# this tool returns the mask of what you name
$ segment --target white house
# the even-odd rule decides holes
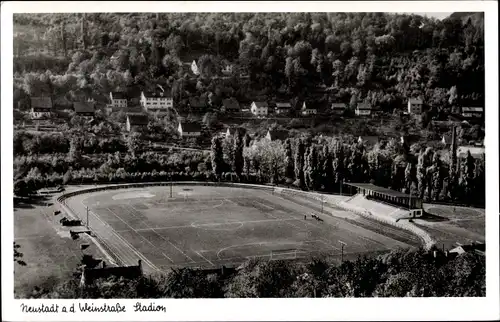
[[[302,115],[308,116],[309,115],[313,115],[317,114],[317,109],[313,108],[307,107],[306,102],[303,102],[301,110]]]
[[[230,127],[228,128],[227,129],[225,135],[226,139],[230,138],[238,132],[239,135],[243,135],[247,133],[246,132],[245,128]]]
[[[32,119],[37,119],[50,118],[52,114],[53,103],[51,98],[49,97],[32,97],[31,100],[31,110],[30,114]]]
[[[267,102],[257,102],[253,101],[251,105],[251,111],[253,115],[258,116],[264,116],[268,115],[268,106]]]
[[[366,103],[358,103],[355,110],[355,115],[360,116],[366,116],[371,115],[372,110],[372,106],[370,104]]]
[[[199,123],[189,122],[179,122],[178,131],[181,137],[199,137],[201,134],[202,129],[200,124]]]
[[[196,75],[200,75],[199,69],[197,65],[195,60],[193,60],[193,62],[191,64],[191,71]]]
[[[111,107],[120,108],[126,108],[128,104],[128,100],[124,92],[110,92],[109,95],[110,97]]]
[[[423,109],[423,103],[422,99],[418,98],[410,98],[408,101],[408,114],[416,114],[418,115],[422,113]]]
[[[461,109],[461,113],[462,117],[470,119],[475,118],[481,118],[483,115],[484,110],[483,107],[462,107]]]
[[[173,108],[173,99],[171,95],[167,95],[164,91],[159,91],[157,92],[141,92],[141,96],[140,103],[142,107],[151,112],[161,111],[165,111],[169,108]]]
[[[345,112],[346,108],[346,104],[344,103],[332,103],[331,106],[332,113],[336,115],[341,115]]]

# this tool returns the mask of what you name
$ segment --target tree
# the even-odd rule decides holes
[[[233,169],[235,173],[239,176],[240,176],[243,170],[244,163],[243,156],[243,148],[244,148],[241,134],[236,131],[234,139],[234,154]]]
[[[304,187],[305,183],[304,178],[304,163],[305,145],[304,143],[300,138],[297,144],[295,155],[295,173],[296,183],[300,188]]]
[[[293,157],[291,141],[288,137],[285,141],[285,149],[286,153],[285,157],[286,163],[285,177],[287,178],[287,182],[293,182],[294,178],[294,161]]]
[[[324,145],[323,150],[323,154],[322,152],[323,158],[322,172],[323,174],[323,186],[326,191],[331,191],[334,183],[335,182],[334,171],[334,164],[332,152],[331,154],[327,145]]]
[[[132,157],[136,157],[136,152],[138,151],[139,147],[139,138],[140,134],[135,132],[128,136],[127,141],[127,146],[128,152]]]
[[[222,145],[219,137],[213,137],[212,139],[211,152],[212,170],[216,177],[217,178],[219,179],[222,173],[224,160],[223,162],[223,154]]]

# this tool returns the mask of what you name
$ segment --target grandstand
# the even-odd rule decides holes
[[[357,191],[351,202],[357,202],[358,206],[370,211],[386,215],[393,214],[399,215],[398,209],[403,211],[412,217],[421,216],[423,212],[422,199],[397,191],[367,183],[344,183]]]

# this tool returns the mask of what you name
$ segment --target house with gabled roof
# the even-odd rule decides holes
[[[304,101],[301,108],[301,114],[305,116],[316,115],[318,112],[316,108],[311,107],[307,105],[305,101]]]
[[[127,116],[126,124],[126,128],[128,132],[135,131],[142,129],[148,126],[149,120],[147,115],[142,113],[128,113]]]
[[[360,116],[367,116],[371,115],[372,111],[372,107],[371,104],[367,103],[358,103],[355,110],[355,115]]]
[[[456,151],[456,156],[459,158],[463,158],[467,156],[468,152],[470,152],[471,156],[476,159],[481,158],[485,153],[485,147],[479,146],[475,146],[472,145],[468,146],[459,146]]]
[[[461,113],[462,117],[468,119],[472,119],[476,118],[477,119],[482,118],[484,112],[484,108],[482,107],[462,107],[461,109]]]
[[[333,114],[337,115],[341,115],[344,114],[345,110],[347,109],[347,105],[345,103],[341,103],[335,102],[337,103],[332,103],[330,107]]]
[[[200,73],[199,69],[195,60],[193,60],[191,64],[191,71],[196,75],[200,75]]]
[[[246,130],[245,128],[237,127],[230,127],[228,128],[227,129],[225,135],[226,138],[229,138],[233,136],[237,133],[241,136],[242,136],[246,134]]]
[[[206,98],[206,97],[201,96],[197,96],[195,97],[190,97],[188,101],[189,107],[191,110],[198,111],[202,111],[208,108],[208,102]]]
[[[423,100],[420,98],[410,98],[408,101],[408,111],[407,109],[408,114],[420,115],[423,111]]]
[[[161,91],[157,90],[158,91],[141,92],[141,96],[140,100],[141,106],[150,112],[165,112],[169,108],[173,108],[173,100],[172,96],[165,91]]]
[[[283,141],[287,139],[289,136],[289,132],[286,130],[280,130],[274,129],[272,130],[268,130],[268,131],[265,138],[268,140],[273,141],[279,140]]]
[[[290,113],[292,110],[292,104],[289,102],[276,102],[275,105],[275,112],[277,115],[290,114]]]
[[[181,137],[198,137],[200,136],[202,131],[202,125],[196,122],[179,122],[178,129],[178,131]]]
[[[250,109],[253,115],[258,116],[267,116],[268,114],[268,103],[264,101],[254,101],[253,103],[252,101],[251,107]]]
[[[49,118],[52,116],[53,106],[53,102],[51,98],[52,97],[32,97],[31,100],[31,112],[30,112],[32,119],[38,119]]]
[[[222,105],[221,110],[224,112],[235,113],[240,112],[240,107],[239,103],[235,98],[231,97],[231,98],[222,100]]]
[[[109,95],[110,99],[110,103],[111,107],[118,108],[126,108],[128,104],[128,98],[124,92],[110,92]]]
[[[94,117],[95,111],[95,103],[93,102],[74,102],[73,104],[73,108],[75,112],[76,115],[82,117]]]

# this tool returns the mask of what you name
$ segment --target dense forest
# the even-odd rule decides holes
[[[146,276],[133,280],[119,278],[99,279],[82,289],[79,285],[80,277],[78,273],[73,278],[55,283],[42,283],[34,288],[30,294],[17,294],[17,296],[31,298],[71,299],[82,298],[225,298],[243,297],[258,298],[280,297],[284,298],[299,297],[466,297],[485,296],[486,292],[484,256],[472,253],[467,253],[452,258],[446,257],[438,251],[435,258],[434,253],[421,250],[395,250],[387,254],[374,258],[361,257],[352,261],[345,261],[340,265],[321,259],[315,259],[307,263],[288,261],[247,261],[235,272],[228,274],[213,271],[208,272],[186,268],[173,270],[157,276]]]
[[[171,89],[177,106],[182,109],[188,96],[202,96],[208,98],[212,107],[217,107],[222,98],[233,96],[245,103],[259,97],[278,97],[308,99],[320,103],[324,101],[342,101],[352,106],[360,101],[368,101],[381,110],[400,109],[409,97],[421,96],[428,107],[428,113],[436,117],[445,117],[460,105],[476,104],[482,106],[484,99],[484,23],[482,14],[456,15],[440,20],[414,15],[374,13],[188,13],[125,14],[103,13],[99,14],[19,14],[14,16],[15,31],[14,40],[14,93],[16,106],[27,106],[27,95],[53,95],[61,106],[76,100],[93,98],[103,103],[110,90],[124,90],[135,96],[138,90],[155,88],[158,84]],[[238,73],[228,79],[217,77],[227,63],[234,64],[241,73],[249,74],[250,78],[240,78]],[[200,70],[200,77],[191,77],[184,66],[196,59]]]

